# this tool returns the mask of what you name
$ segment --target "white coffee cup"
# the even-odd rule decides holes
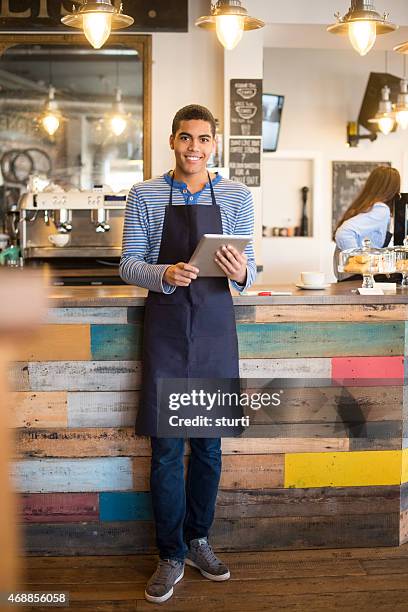
[[[301,272],[301,280],[303,285],[317,285],[319,286],[324,284],[325,282],[325,274],[322,272],[317,272],[311,271],[309,272]]]
[[[67,245],[70,240],[70,235],[68,234],[61,234],[57,233],[59,234],[52,234],[48,236],[48,238],[49,242],[55,246],[59,247],[63,247]]]

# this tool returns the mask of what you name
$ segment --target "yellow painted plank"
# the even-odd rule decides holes
[[[91,358],[90,335],[90,326],[86,324],[70,325],[59,324],[41,325],[35,334],[32,335],[22,347],[18,349],[18,355],[15,361],[67,361],[88,360]]]
[[[408,449],[403,449],[402,451],[401,472],[401,482],[402,484],[408,482]]]
[[[285,455],[285,488],[300,488],[317,487],[395,485],[401,484],[401,465],[402,459],[400,449],[390,451],[368,451],[346,452],[302,453]]]

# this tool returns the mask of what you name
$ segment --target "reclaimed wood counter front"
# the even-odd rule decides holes
[[[333,380],[352,379],[349,387],[307,387],[301,400],[292,396],[274,416],[269,438],[229,438],[223,440],[223,469],[212,540],[217,550],[253,550],[396,545],[408,541],[408,460],[403,389],[408,313],[408,291],[386,296],[360,296],[350,291],[358,284],[343,283],[321,292],[293,290],[293,296],[257,297],[234,297],[240,350],[240,374],[246,378],[296,378]],[[48,316],[35,341],[29,340],[10,370],[17,398],[15,415],[20,455],[15,464],[14,477],[21,495],[27,555],[53,555],[128,554],[154,551],[154,533],[149,493],[149,440],[134,435],[133,428],[139,398],[141,365],[140,356],[144,292],[133,287],[52,287]]]

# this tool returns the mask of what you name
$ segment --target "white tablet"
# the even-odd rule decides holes
[[[190,259],[189,263],[199,268],[199,276],[210,277],[221,276],[225,276],[224,272],[214,260],[216,251],[222,246],[230,244],[236,248],[241,254],[245,248],[252,240],[254,236],[248,235],[234,235],[212,234],[204,234],[201,238],[193,254]]]

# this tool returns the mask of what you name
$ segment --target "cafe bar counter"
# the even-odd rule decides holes
[[[323,291],[302,291],[290,286],[292,296],[234,296],[240,352],[240,368],[242,378],[297,378],[348,381],[348,386],[306,386],[302,395],[289,393],[268,424],[269,438],[223,438],[223,469],[211,542],[220,551],[382,546],[395,546],[408,541],[408,447],[406,440],[407,401],[404,397],[404,356],[407,351],[408,290],[382,296],[361,296],[352,291],[360,283],[341,283]],[[9,370],[14,389],[17,454],[13,469],[16,486],[21,493],[21,518],[25,526],[25,551],[31,555],[91,555],[144,553],[154,551],[154,532],[149,491],[149,440],[133,434],[140,389],[142,327],[145,291],[130,286],[100,287],[52,287],[48,315],[34,339],[28,341]]]

